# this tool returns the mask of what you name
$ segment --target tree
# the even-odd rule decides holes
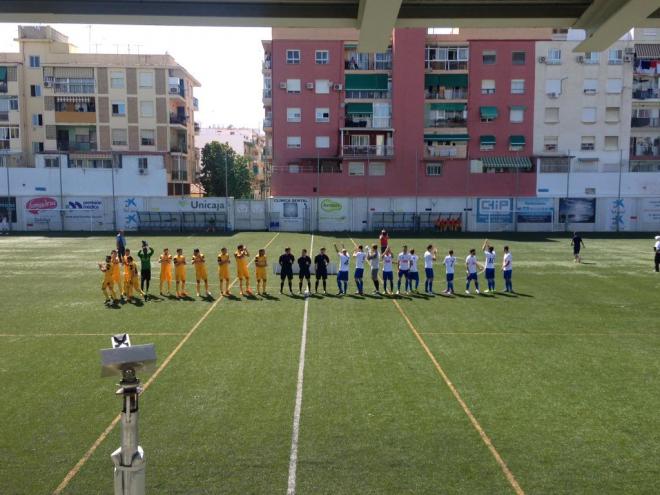
[[[247,158],[238,154],[227,144],[214,141],[205,145],[202,152],[200,182],[204,189],[206,196],[214,196],[219,197],[230,196],[240,199],[250,198],[252,194],[251,186],[253,179],[253,175],[249,167],[249,162]],[[228,186],[228,191],[224,190],[226,182]],[[227,166],[227,174],[224,173]]]

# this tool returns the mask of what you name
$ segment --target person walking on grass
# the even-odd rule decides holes
[[[655,253],[654,258],[655,273],[660,271],[660,235],[656,235],[655,238],[654,253]]]
[[[403,277],[405,280],[405,292],[408,293],[410,284],[409,275],[411,258],[407,245],[404,245],[401,253],[399,253],[397,261],[398,269],[398,278],[396,295],[400,294],[401,281]]]
[[[394,294],[393,283],[393,255],[389,247],[388,247],[382,255],[383,269],[383,289],[385,294],[388,294],[387,287],[388,280],[390,284],[390,290],[389,294]]]
[[[348,282],[350,266],[350,257],[347,251],[343,245],[340,251],[336,244],[334,246],[336,251],[339,256],[340,261],[339,268],[337,275],[337,282],[339,290],[338,295],[347,295]]]
[[[383,228],[379,237],[380,246],[381,254],[383,254],[387,249],[389,245],[389,236],[386,230],[384,229]]]
[[[380,256],[378,250],[378,245],[374,244],[368,254],[367,259],[369,263],[371,271],[371,276],[375,289],[373,292],[375,294],[379,294],[379,280]]]
[[[419,280],[418,262],[419,256],[416,255],[414,249],[410,249],[410,259],[409,282],[409,287],[410,291],[418,292]],[[414,287],[412,286],[414,281]]]
[[[423,256],[424,260],[425,278],[425,293],[431,295],[433,294],[433,285],[434,273],[433,264],[437,258],[437,249],[434,249],[433,245],[429,244]]]
[[[314,259],[315,273],[315,293],[318,293],[319,285],[319,281],[322,280],[323,294],[326,294],[327,288],[327,276],[328,278],[327,268],[330,260],[326,253],[326,249],[323,247],[315,257]]]
[[[356,294],[363,295],[363,287],[364,266],[367,256],[362,245],[359,245],[352,255],[356,258],[355,272],[354,270],[354,277],[357,288]]]
[[[513,293],[512,282],[512,256],[508,245],[503,248],[504,253],[502,266],[504,282],[505,282],[505,292]]]
[[[465,293],[468,294],[470,293],[470,287],[471,281],[474,281],[475,288],[476,290],[476,294],[480,294],[478,279],[479,264],[477,260],[476,253],[476,249],[470,249],[469,254],[466,258],[465,262],[467,275],[466,282],[466,288]]]
[[[495,291],[495,267],[496,253],[493,246],[491,246],[488,239],[486,239],[482,247],[485,257],[485,277],[487,281],[487,289],[483,292],[488,292]]]
[[[302,294],[303,290],[302,288],[305,279],[307,283],[307,287],[306,292],[311,292],[311,270],[310,272],[312,261],[308,254],[306,249],[303,249],[300,257],[297,261],[299,269],[299,293]]]
[[[574,232],[573,237],[571,241],[571,244],[573,248],[574,261],[577,263],[581,263],[582,259],[580,253],[582,247],[585,247],[582,237],[576,232]]]
[[[291,253],[290,247],[286,247],[284,253],[279,257],[280,273],[281,280],[280,285],[280,295],[283,291],[285,279],[288,279],[288,285],[290,294],[293,294],[292,288],[293,268],[293,264],[295,261],[295,257]]]
[[[445,257],[443,262],[445,266],[446,276],[446,282],[447,286],[443,293],[446,294],[454,294],[454,283],[455,265],[456,259],[454,256],[454,252],[450,249],[447,256]]]

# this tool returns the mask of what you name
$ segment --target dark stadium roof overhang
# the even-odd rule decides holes
[[[633,27],[660,27],[660,0],[290,0],[286,1],[270,0],[253,1],[243,0],[224,1],[216,0],[3,0],[0,4],[0,20],[6,22],[81,23],[179,25],[354,28],[360,29],[360,50],[367,52],[384,50],[389,41],[392,29],[397,27],[541,27],[586,29],[588,36],[575,50],[581,52],[602,51]]]

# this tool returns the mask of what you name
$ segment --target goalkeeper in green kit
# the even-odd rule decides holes
[[[148,294],[149,290],[150,283],[151,277],[151,258],[154,253],[154,249],[150,247],[146,241],[142,241],[142,248],[138,253],[141,263],[141,287],[142,291]]]

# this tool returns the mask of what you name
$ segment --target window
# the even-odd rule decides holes
[[[558,151],[558,136],[544,136],[544,151],[549,152],[554,152]]]
[[[153,86],[153,73],[151,72],[140,72],[139,75],[139,87],[142,88],[152,88]]]
[[[584,63],[590,65],[595,65],[599,64],[599,52],[586,52],[584,55]]]
[[[33,114],[32,117],[32,125],[35,126],[43,126],[43,119],[42,114]]]
[[[139,157],[138,160],[138,169],[141,170],[147,170],[148,168],[148,158],[146,157]]]
[[[11,139],[19,139],[19,126],[11,126],[9,127],[0,127],[0,140],[5,141]]]
[[[301,148],[301,137],[299,136],[288,136],[287,139],[287,148],[297,149]]]
[[[595,123],[596,121],[597,111],[596,107],[584,107],[582,110],[582,122],[585,123]]]
[[[348,171],[349,176],[364,176],[365,174],[365,167],[364,162],[349,162]]]
[[[140,131],[141,145],[144,146],[154,146],[155,144],[155,133],[153,129],[143,129]]]
[[[145,117],[149,118],[154,116],[154,102],[149,100],[142,100],[144,101],[140,101],[140,113],[141,117]]]
[[[301,83],[300,79],[287,79],[286,84],[287,92],[290,93],[300,93],[301,91]]]
[[[116,101],[111,104],[111,112],[113,116],[124,116],[126,111],[125,104],[124,102]]]
[[[32,150],[34,153],[43,152],[44,150],[44,143],[42,142],[32,142]]]
[[[124,73],[121,71],[110,71],[110,87],[112,88],[119,89],[124,88],[125,84],[124,79]]]
[[[60,162],[59,157],[45,157],[44,160],[44,167],[47,168],[59,168],[60,166]]]
[[[620,94],[622,91],[622,79],[607,79],[606,88],[606,92],[609,94]]]
[[[558,98],[562,91],[562,84],[560,79],[546,79],[546,89],[545,91],[548,96]]]
[[[526,52],[522,51],[516,51],[512,52],[512,64],[515,65],[525,65],[526,61]]]
[[[606,151],[615,151],[619,149],[619,137],[617,136],[605,136],[604,141],[604,147]]]
[[[385,163],[381,162],[370,162],[369,165],[369,176],[385,176],[386,174]]]
[[[581,141],[581,148],[579,148],[583,151],[593,151],[595,148],[595,136],[582,136]]]
[[[598,80],[596,79],[585,79],[583,83],[583,90],[584,94],[591,95],[593,95],[597,93],[598,84]]]
[[[330,81],[328,80],[316,80],[315,83],[315,90],[316,94],[328,94],[330,91]]]
[[[315,63],[321,65],[327,65],[329,62],[329,51],[327,50],[316,50],[315,53]]]
[[[515,123],[522,123],[524,120],[524,107],[516,106],[510,108],[510,122]]]
[[[286,51],[286,63],[289,64],[300,64],[301,59],[300,50],[295,49],[291,49]]]
[[[495,94],[496,86],[496,84],[494,80],[482,80],[481,83],[481,93],[484,94]]]
[[[287,108],[287,122],[301,122],[301,109],[299,108]]]
[[[523,79],[512,79],[511,82],[511,94],[524,94],[525,92],[525,80]]]
[[[41,86],[39,85],[30,85],[30,93],[32,97],[37,97],[41,96]]]
[[[112,145],[123,146],[127,145],[127,129],[112,129]]]
[[[36,56],[33,55],[29,56],[29,66],[32,68],[39,68],[40,66],[40,56]]]
[[[480,151],[493,151],[495,148],[496,143],[496,139],[495,136],[486,135],[482,135],[479,140],[480,146]]]
[[[485,65],[491,65],[496,64],[496,51],[488,50],[487,51],[483,51],[482,56],[482,63]]]
[[[18,102],[18,98],[16,97],[9,97],[9,110],[13,110],[16,111],[19,109]]]
[[[552,65],[556,65],[561,64],[561,49],[555,48],[549,48],[548,51],[548,55],[546,59],[546,63]]]
[[[288,167],[288,172],[291,173],[299,173],[300,171],[300,165],[298,164],[289,164]]]
[[[330,147],[330,140],[329,136],[316,136],[315,143],[316,148],[322,149],[326,149]]]
[[[620,108],[618,107],[606,107],[605,120],[605,122],[610,123],[618,123],[620,120]]]
[[[610,49],[608,53],[608,64],[611,65],[621,65],[623,62],[623,50],[621,49]]]
[[[442,164],[440,163],[427,163],[426,166],[426,175],[429,176],[441,176],[442,174]]]
[[[318,123],[325,123],[329,122],[329,108],[316,108],[315,113],[315,121]]]
[[[558,123],[559,121],[559,107],[546,107],[545,109],[544,122],[549,123]]]

